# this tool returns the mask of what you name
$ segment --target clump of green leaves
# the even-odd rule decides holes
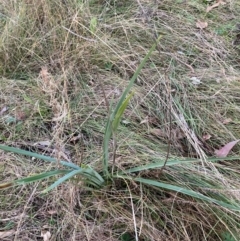
[[[156,47],[162,36],[160,36],[140,64],[123,93],[115,108],[110,111],[109,117],[105,128],[105,132],[103,144],[103,168],[102,172],[98,172],[88,165],[86,166],[78,166],[72,163],[62,161],[58,162],[56,159],[46,156],[12,147],[0,145],[0,149],[11,152],[37,158],[49,162],[58,163],[62,165],[65,169],[59,169],[24,178],[1,184],[0,188],[6,188],[11,186],[25,184],[45,179],[57,175],[64,175],[43,191],[48,192],[62,183],[72,178],[77,175],[81,176],[85,184],[94,188],[99,188],[103,187],[109,183],[109,180],[116,179],[120,179],[129,180],[156,188],[161,190],[162,189],[168,190],[183,194],[199,200],[218,205],[231,210],[240,211],[240,207],[239,204],[232,201],[227,202],[224,196],[218,196],[218,198],[210,197],[197,191],[163,182],[139,177],[134,177],[130,174],[142,171],[150,170],[167,166],[173,166],[182,163],[178,160],[171,160],[166,163],[163,161],[153,163],[143,166],[139,166],[121,171],[117,170],[111,173],[109,170],[109,151],[111,138],[114,138],[120,123],[121,118],[128,105],[128,104],[134,93],[131,90],[132,86],[152,53]],[[199,162],[202,160],[192,159],[184,161],[185,165],[194,162]],[[221,158],[207,160],[214,162],[222,159]]]
[[[108,151],[110,139],[117,130],[122,116],[133,94],[134,93],[128,94],[143,67],[153,51],[156,47],[157,44],[160,39],[160,36],[152,47],[149,52],[145,57],[137,69],[128,86],[123,93],[115,109],[111,113],[106,126],[103,147],[103,171],[104,175],[102,176],[97,172],[89,166],[80,167],[72,163],[61,161],[59,162],[54,158],[47,156],[8,146],[0,145],[0,149],[14,153],[20,154],[40,159],[48,162],[59,163],[67,169],[61,170],[58,169],[53,171],[43,173],[29,177],[16,180],[6,183],[1,184],[0,188],[4,188],[9,187],[15,185],[25,184],[38,181],[44,179],[57,175],[65,175],[43,191],[47,192],[76,175],[81,175],[83,179],[86,184],[91,186],[97,188],[104,186],[106,180],[109,179],[110,175],[108,168],[109,158]],[[91,22],[91,31],[95,31],[97,20],[93,19]]]

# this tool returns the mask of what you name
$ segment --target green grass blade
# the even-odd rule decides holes
[[[123,104],[127,95],[132,87],[134,83],[141,71],[144,66],[151,55],[152,53],[155,49],[162,36],[160,35],[156,41],[152,46],[149,51],[140,64],[135,72],[128,85],[124,91],[116,107],[113,112],[108,119],[107,124],[105,128],[105,131],[103,145],[103,169],[105,176],[109,176],[108,166],[109,158],[109,149],[108,151],[109,146],[109,142],[112,136],[113,132],[113,121],[116,120],[116,122],[114,125],[114,127],[116,127],[118,123],[117,122],[118,118],[115,117],[117,117],[117,113],[120,114],[119,109],[120,109]]]
[[[6,151],[14,153],[28,156],[33,157],[44,160],[45,161],[56,163],[59,163],[64,166],[66,166],[75,169],[80,169],[80,167],[72,163],[64,161],[60,161],[58,162],[57,159],[47,156],[32,152],[24,150],[18,148],[12,147],[1,145],[0,144],[0,149]]]
[[[96,32],[97,26],[97,19],[98,18],[94,17],[90,20],[90,27],[89,27],[92,34],[94,34]]]
[[[46,172],[39,174],[24,178],[13,181],[13,183],[15,183],[19,185],[24,184],[25,184],[38,181],[44,179],[48,178],[55,175],[64,174],[71,172],[71,170],[53,170],[55,171]]]
[[[129,94],[123,102],[119,109],[118,110],[112,122],[112,131],[114,132],[116,131],[118,127],[122,116],[124,112],[127,107],[128,104],[134,93],[132,92],[133,93]]]
[[[54,183],[44,190],[43,192],[46,193],[53,189],[62,183],[69,179],[78,174],[82,174],[86,179],[87,182],[92,184],[93,186],[98,187],[102,186],[104,182],[103,178],[96,172],[93,169],[89,168],[85,168],[78,170],[74,170],[70,172],[64,176],[60,178]]]
[[[132,168],[119,172],[120,175],[124,173],[131,173],[153,169],[160,168],[164,166],[165,160],[163,160],[156,162],[147,164],[145,165]],[[197,160],[182,161],[180,160],[169,160],[166,164],[165,166],[170,166],[180,164],[196,162]]]
[[[37,181],[43,179],[50,177],[54,175],[63,174],[68,174],[63,177],[59,179],[53,184],[44,191],[46,192],[52,189],[66,180],[77,174],[78,174],[82,173],[87,179],[90,182],[94,185],[99,187],[103,185],[104,181],[100,174],[99,175],[96,171],[89,167],[87,168],[82,168],[72,163],[67,162],[63,161],[60,161],[60,164],[70,167],[76,170],[72,171],[73,170],[57,170],[49,172],[41,173],[41,174],[21,179],[11,182],[5,184],[1,184],[2,188],[8,187],[13,185],[14,183],[19,184],[24,184]],[[35,153],[12,147],[0,145],[0,149],[11,152],[15,153],[29,156],[44,160],[45,161],[57,163],[59,162],[54,158],[53,158]]]
[[[74,170],[70,172],[64,176],[60,178],[55,182],[43,191],[43,193],[46,193],[53,189],[62,183],[69,179],[77,174],[82,173],[83,171],[83,169],[79,170]]]
[[[90,183],[90,182],[95,184],[94,185],[94,186],[98,186],[99,187],[103,186],[104,182],[105,182],[103,178],[100,174],[90,167],[88,166],[86,166],[86,167],[81,170],[83,170],[81,174],[85,177],[87,182]]]
[[[115,116],[119,109],[126,97],[132,87],[134,83],[141,71],[144,66],[159,42],[162,37],[162,35],[160,35],[156,41],[152,46],[149,51],[140,64],[135,72],[128,85],[124,91],[113,113],[114,117]]]
[[[97,172],[91,168],[86,168],[88,169],[84,169],[83,175],[89,180],[90,180],[96,184],[96,185],[100,187],[103,186],[104,182],[105,182],[101,175]]]
[[[132,168],[119,172],[120,175],[125,173],[131,173],[153,169],[160,168],[164,166],[165,160],[163,160],[156,162],[147,164],[145,165]],[[165,166],[170,166],[182,164],[180,165],[186,165],[192,163],[198,162],[202,162],[202,160],[198,159],[186,159],[182,160],[169,160],[166,164]],[[235,157],[217,158],[210,158],[205,161],[209,162],[214,162],[232,160],[238,160],[240,159],[239,155]]]
[[[110,117],[107,122],[106,128],[105,129],[105,133],[103,143],[103,167],[104,175],[108,177],[109,175],[108,169],[109,155],[109,142],[112,135],[111,123],[112,123],[111,119],[110,118],[112,117]]]
[[[17,185],[22,185],[34,182],[39,181],[43,179],[45,179],[55,175],[67,174],[68,173],[73,171],[71,170],[53,170],[55,171],[46,172],[39,174],[24,178],[16,180],[6,183],[4,183],[0,184],[0,189],[5,189],[12,186]]]
[[[132,178],[128,176],[118,175],[115,177],[120,177],[124,179],[127,179],[142,183],[147,185],[157,187],[184,194],[203,201],[207,201],[207,202],[216,204],[228,209],[236,211],[240,211],[240,206],[231,204],[212,198],[204,195],[198,192],[188,189],[173,185],[160,182],[153,180],[141,178]]]

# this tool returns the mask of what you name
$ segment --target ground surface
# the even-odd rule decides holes
[[[240,0],[215,1],[191,0],[187,1],[129,0],[120,1],[108,0],[53,0],[39,1],[25,0],[19,1],[1,0],[0,8],[0,144],[19,148],[74,163],[80,166],[90,166],[102,175],[103,143],[106,124],[109,117],[108,103],[114,107],[140,63],[160,34],[162,38],[142,70],[133,87],[134,94],[124,114],[115,137],[117,144],[117,152],[113,139],[110,143],[110,168],[114,160],[115,170],[122,170],[155,162],[180,161],[175,165],[169,165],[163,170],[156,168],[136,173],[136,177],[143,177],[191,190],[239,207],[239,191],[240,171],[238,158],[229,159],[240,155],[239,143],[233,148],[226,159],[219,159],[214,152],[229,142],[240,139]],[[57,176],[42,181],[0,190],[0,240],[44,240],[41,234],[45,234],[45,240],[120,240],[124,241],[137,240],[222,240],[227,241],[240,240],[239,212],[177,192],[121,179],[117,179],[98,190],[87,188],[78,177],[68,180],[46,194],[41,194],[43,190],[55,181]],[[60,168],[61,166],[10,152],[0,151],[0,177],[1,183]],[[51,239],[47,237],[47,232],[51,232]]]

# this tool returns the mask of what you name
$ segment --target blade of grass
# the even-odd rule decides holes
[[[112,124],[116,116],[124,102],[127,95],[132,87],[140,72],[146,63],[147,59],[148,60],[152,53],[155,49],[158,43],[162,37],[162,35],[160,35],[156,41],[152,46],[149,51],[140,64],[135,72],[128,85],[121,96],[121,97],[117,104],[115,110],[114,108],[113,112],[108,119],[107,124],[105,130],[103,145],[103,169],[105,176],[109,177],[108,165],[109,159],[109,149],[108,151],[109,146],[109,142],[111,137],[113,133],[112,126],[113,128]]]
[[[45,161],[56,163],[60,163],[61,165],[69,167],[75,169],[80,169],[80,167],[72,163],[64,161],[61,161],[59,162],[54,158],[47,156],[32,152],[28,151],[13,147],[8,146],[0,145],[0,149],[6,151],[14,153],[28,156],[33,157],[44,160]]]
[[[53,189],[65,181],[69,179],[77,174],[81,173],[82,172],[84,171],[82,170],[74,170],[64,176],[60,178],[55,182],[43,191],[43,193],[46,193]]]
[[[207,202],[216,204],[225,208],[236,211],[240,211],[240,206],[227,203],[204,195],[198,192],[188,189],[173,185],[164,183],[149,179],[139,178],[132,178],[128,176],[121,175],[117,175],[116,177],[130,180],[138,182],[151,186],[153,186],[165,189],[179,193],[181,193],[203,201],[207,201]]]
[[[128,104],[134,93],[132,92],[133,93],[129,94],[123,102],[121,106],[119,108],[112,122],[112,131],[114,132],[116,131],[118,127],[122,116],[124,112],[127,107]]]
[[[44,190],[43,193],[46,193],[53,189],[62,183],[69,179],[78,174],[81,174],[87,178],[87,180],[86,181],[90,183],[94,186],[96,187],[100,187],[103,185],[104,181],[100,175],[92,169],[88,168],[79,170],[74,170],[70,172],[61,178],[60,178],[54,183]]]
[[[71,172],[73,170],[53,170],[55,171],[46,172],[39,174],[24,178],[12,181],[13,182],[4,183],[0,184],[0,189],[4,189],[14,185],[21,185],[29,183],[38,181],[44,179],[48,178],[55,175],[64,174]]]
[[[104,181],[100,174],[99,175],[96,171],[89,167],[82,168],[72,163],[69,163],[64,161],[60,161],[61,164],[72,168],[75,169],[74,171],[70,170],[57,170],[49,172],[47,172],[37,175],[21,179],[11,182],[5,183],[0,185],[0,189],[6,188],[13,185],[14,183],[19,184],[23,184],[32,182],[47,178],[54,175],[60,174],[64,174],[68,174],[61,178],[53,184],[48,188],[45,190],[50,190],[66,180],[77,174],[83,174],[88,180],[90,182],[94,185],[99,187],[103,185]],[[42,155],[32,152],[27,151],[12,147],[0,145],[0,149],[11,152],[15,153],[29,156],[51,162],[58,163],[56,159],[43,155]]]
[[[132,87],[134,83],[141,71],[144,66],[159,42],[162,37],[162,35],[160,35],[156,41],[152,46],[149,51],[140,64],[134,74],[129,83],[129,84],[124,91],[113,113],[114,118],[119,109],[126,97]]]
[[[70,172],[73,170],[53,170],[55,171],[46,172],[36,175],[35,175],[28,177],[20,179],[13,181],[14,183],[19,184],[25,184],[38,181],[44,179],[48,178],[55,175],[65,174]]]
[[[89,167],[87,168],[85,168],[83,174],[87,179],[88,177],[89,182],[91,179],[91,181],[96,183],[99,187],[102,186],[103,186],[104,182],[105,182],[101,175],[97,172],[91,168]]]
[[[164,166],[164,160],[163,160],[156,162],[132,168],[119,172],[120,175],[123,174],[136,172],[143,171],[151,169],[160,168]],[[202,162],[202,160],[200,159],[187,159],[183,160],[169,160],[166,164],[166,166],[170,166],[182,164],[184,165],[186,164],[198,162]],[[209,162],[214,162],[232,160],[239,160],[240,158],[239,156],[235,157],[217,158],[210,158],[205,161]]]

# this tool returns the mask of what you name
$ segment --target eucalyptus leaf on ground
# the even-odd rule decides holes
[[[228,143],[224,146],[218,150],[215,151],[216,156],[219,157],[227,157],[229,153],[232,149],[240,140],[235,140],[237,141],[233,141]]]
[[[205,21],[198,20],[196,23],[196,27],[200,29],[204,29],[208,27],[208,23]]]

